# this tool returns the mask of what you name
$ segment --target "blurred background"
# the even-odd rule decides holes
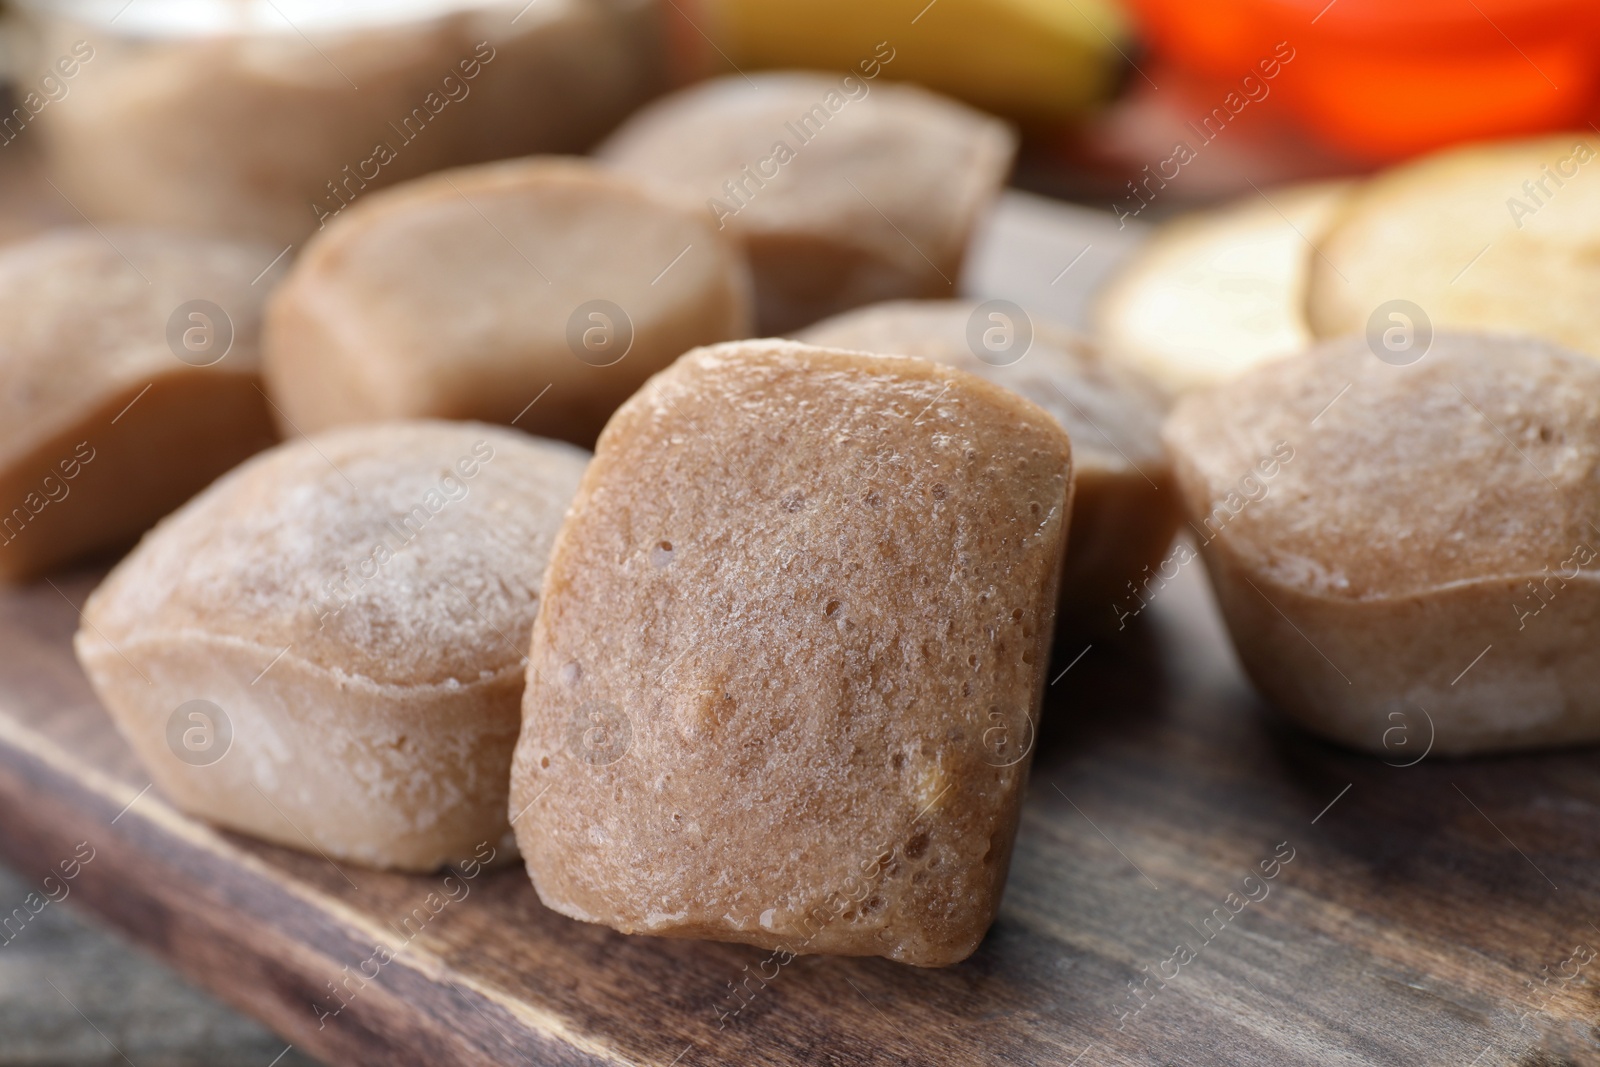
[[[1600,7],[1572,0],[1221,0],[1201,6],[1172,0],[479,0],[12,0],[5,15],[4,64],[8,82],[0,139],[6,164],[44,159],[59,196],[35,204],[36,222],[54,215],[170,224],[292,238],[315,223],[301,203],[284,219],[283,188],[311,199],[368,158],[372,140],[406,115],[479,40],[496,55],[469,89],[479,101],[384,164],[374,184],[390,184],[440,167],[538,151],[582,151],[653,95],[713,74],[774,68],[849,69],[885,41],[894,52],[883,77],[915,81],[1014,120],[1026,135],[1016,185],[1110,210],[1144,207],[1144,220],[1270,184],[1361,172],[1459,142],[1591,126],[1599,112]],[[1133,188],[1151,173],[1163,178],[1139,198]]]
[[[387,185],[447,166],[538,152],[583,152],[647,99],[714,74],[776,68],[850,69],[886,41],[894,54],[881,76],[918,82],[1014,121],[1025,137],[1013,185],[1104,213],[1107,221],[1144,223],[1283,183],[1362,173],[1456,143],[1555,130],[1600,130],[1600,5],[1588,0],[933,0],[346,0],[33,0],[8,4],[0,27],[0,241],[80,220],[166,224],[300,245],[342,201],[341,182]],[[68,905],[0,948],[0,1064],[291,1064],[309,1060],[86,921]],[[466,95],[441,80],[464,55],[482,64]],[[22,899],[28,887],[0,869],[0,900]],[[372,161],[375,139],[401,143],[393,159]],[[464,113],[432,130],[427,123],[446,106]]]

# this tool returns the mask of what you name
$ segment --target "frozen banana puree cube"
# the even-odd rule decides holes
[[[1071,490],[1069,441],[1050,414],[988,381],[935,363],[763,339],[696,349],[650,382],[611,420],[554,547],[532,645],[511,796],[514,829],[541,900],[562,914],[632,933],[738,941],[787,952],[883,956],[926,967],[954,963],[972,953],[996,914],[1014,838],[1050,643]]]

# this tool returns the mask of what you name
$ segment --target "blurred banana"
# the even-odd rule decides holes
[[[896,57],[883,71],[892,78],[915,81],[988,110],[1022,121],[1054,122],[1079,118],[1112,95],[1124,61],[1119,50],[1130,38],[1129,24],[1115,0],[699,0],[668,0],[713,46],[708,55],[741,69],[797,67],[850,70],[886,42]]]

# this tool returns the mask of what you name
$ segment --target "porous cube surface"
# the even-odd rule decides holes
[[[1591,359],[1530,337],[1440,332],[1426,350],[1380,360],[1362,336],[1327,342],[1308,353],[1267,364],[1180,402],[1164,431],[1191,521],[1241,661],[1259,688],[1284,712],[1317,733],[1403,761],[1425,754],[1480,752],[1600,740],[1600,528],[1600,369]]]
[[[997,910],[1017,821],[1050,641],[1072,480],[1069,441],[1048,413],[993,384],[929,361],[845,352],[780,341],[750,341],[694,350],[649,383],[611,421],[556,542],[535,629],[512,787],[513,827],[542,900],[561,913],[628,932],[740,941],[790,952],[880,955],[923,966],[957,962],[975,949]]]
[[[690,87],[643,108],[597,149],[598,158],[711,221],[744,243],[754,268],[759,326],[763,333],[785,333],[851,307],[894,298],[952,296],[973,229],[1006,180],[1015,148],[1015,135],[999,120],[918,87],[860,76],[793,72],[767,72],[718,78]]]
[[[1094,344],[1059,325],[1016,308],[997,308],[966,300],[891,301],[844,313],[800,331],[797,339],[817,345],[919,357],[961,368],[1008,388],[1050,412],[1068,433],[1073,447],[1075,491],[1061,590],[1061,624],[1079,629],[1114,627],[1132,588],[1162,563],[1181,515],[1171,469],[1159,437],[1166,404],[1154,386],[1137,371],[1105,359]],[[985,348],[984,333],[998,328],[1009,339],[1001,352]]]
[[[163,793],[192,815],[279,843],[373,866],[424,871],[501,846],[507,835],[507,777],[518,726],[525,654],[549,548],[588,457],[582,450],[497,427],[470,423],[412,422],[352,427],[281,445],[228,474],[154,529],[88,599],[76,652],[97,693]]]

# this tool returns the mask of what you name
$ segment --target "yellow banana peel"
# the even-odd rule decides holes
[[[1129,36],[1129,22],[1113,0],[886,0],[700,0],[690,16],[728,62],[741,69],[797,67],[848,70],[873,57],[879,42],[888,42],[895,58],[883,67],[884,76],[916,82],[1017,120],[1050,122],[1080,118],[1114,93]]]

